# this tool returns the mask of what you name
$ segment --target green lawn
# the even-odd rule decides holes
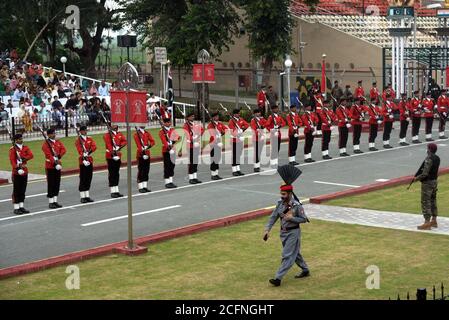
[[[416,181],[408,191],[406,189],[407,185],[400,186],[367,193],[364,194],[337,199],[326,202],[323,204],[347,207],[373,209],[373,210],[392,211],[410,213],[421,214],[421,205],[420,201],[421,197],[421,183]],[[449,174],[439,176],[438,183],[437,204],[439,211],[439,215],[449,217]]]
[[[449,237],[445,236],[334,223],[315,220],[303,227],[302,247],[304,256],[310,267],[312,277],[300,280],[293,277],[298,270],[295,265],[284,279],[282,286],[278,288],[271,287],[268,282],[279,266],[281,249],[277,226],[273,229],[272,236],[267,243],[261,239],[266,217],[255,220],[168,241],[150,246],[147,254],[136,257],[112,255],[76,263],[80,270],[80,290],[67,290],[65,286],[66,274],[63,266],[36,273],[0,281],[0,299],[385,299],[397,297],[398,292],[404,298],[408,290],[413,298],[417,287],[427,287],[429,293],[432,285],[438,285],[449,278],[447,249],[449,245]],[[368,290],[365,284],[368,275],[364,272],[369,265],[377,265],[380,270],[380,289]]]

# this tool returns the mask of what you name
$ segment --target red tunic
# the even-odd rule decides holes
[[[266,102],[266,95],[262,90],[258,92],[257,97],[257,105],[260,107],[264,107]]]
[[[162,144],[162,153],[164,153],[169,152],[172,147],[173,147],[174,143],[180,140],[181,139],[179,135],[174,128],[171,127],[168,131],[162,128],[159,132],[159,136],[161,140]]]
[[[300,117],[298,114],[290,112],[287,116],[287,121],[289,128],[289,136],[294,136],[294,134],[298,134],[299,136],[299,127],[303,126],[302,125],[302,122]],[[295,128],[296,126],[296,130]]]
[[[350,112],[351,120],[351,124],[354,125],[362,125],[363,121],[363,115],[362,113],[364,109],[364,107],[360,105],[354,104],[351,108]]]
[[[433,99],[429,98],[424,98],[423,101],[422,105],[423,107],[423,116],[426,118],[432,118],[434,114],[434,103]]]
[[[319,120],[317,115],[316,114],[316,113],[309,111],[305,111],[305,112],[302,116],[302,121],[304,128],[304,134],[306,134],[314,131],[314,128]]]
[[[91,154],[96,151],[97,147],[95,142],[91,137],[87,137],[86,141],[83,138],[79,137],[75,140],[75,146],[78,152],[79,156],[79,164],[81,165],[83,164],[83,160],[86,160],[93,164],[93,158]],[[83,155],[85,151],[84,150],[89,153],[88,157],[84,158]]]
[[[446,118],[448,114],[449,101],[449,97],[445,96],[446,95],[441,95],[438,100],[437,107],[438,112]]]
[[[209,141],[210,144],[214,143],[214,141],[219,141],[216,143],[222,142],[222,138],[225,134],[227,129],[228,129],[226,125],[219,121],[217,122],[212,121],[208,124],[207,128],[210,136]]]
[[[377,87],[372,87],[370,91],[370,99],[374,99],[373,98],[377,100],[379,98],[379,94],[380,95]]]
[[[266,124],[267,120],[262,117],[253,117],[253,118],[250,123],[253,133],[252,138],[254,140],[258,140],[259,138],[259,133],[263,133],[265,128],[266,128]]]
[[[186,141],[188,148],[192,148],[194,147],[194,143],[200,143],[201,141],[201,136],[203,135],[204,131],[204,130],[201,125],[195,123],[191,124],[187,121],[184,123],[183,130],[185,131],[186,135]]]
[[[356,88],[354,94],[356,98],[364,97],[365,95],[365,93],[363,87],[360,87],[360,86]]]
[[[387,122],[394,122],[394,115],[393,113],[396,109],[397,111],[397,106],[392,102],[387,100],[384,104],[383,108],[382,109],[382,114],[384,118],[384,123]]]
[[[368,113],[369,117],[369,124],[379,124],[378,121],[380,121],[382,114],[382,110],[377,106],[373,104],[371,104],[366,106],[365,107],[365,111]]]
[[[397,107],[400,113],[400,121],[409,121],[410,119],[410,104],[408,101],[404,101],[402,100],[398,103]]]
[[[346,127],[346,123],[347,124],[351,122],[350,115],[350,111],[347,110],[345,106],[341,105],[336,108],[336,114],[338,121],[338,127]]]
[[[153,137],[150,132],[146,130],[142,133],[139,128],[139,133],[135,132],[134,135],[134,140],[136,144],[137,148],[136,153],[136,159],[140,158],[144,155],[150,156],[150,148],[154,146],[155,145],[155,141]],[[145,151],[144,147],[147,147]]]
[[[237,119],[233,117],[232,116],[229,122],[229,128],[231,131],[232,142],[237,142],[237,140],[245,130],[249,128],[249,125],[244,119],[240,118]]]
[[[285,126],[286,124],[285,120],[284,120],[280,115],[272,113],[268,118],[266,122],[266,129],[271,132],[271,130],[275,129],[278,130],[279,134],[279,138],[281,138],[281,131],[277,129],[279,129]]]
[[[24,174],[28,174],[27,161],[28,161],[34,158],[33,154],[28,146],[24,146],[23,145],[21,149],[17,146],[15,145],[9,148],[9,157],[12,168],[12,175],[18,175],[18,170],[21,169],[24,171]],[[17,163],[17,161],[19,158],[19,156],[22,162],[21,164]]]
[[[337,118],[334,112],[327,108],[323,108],[319,114],[320,117],[322,122],[322,131],[331,131],[332,123],[335,121],[337,121]]]
[[[112,141],[111,140],[111,134],[113,137],[113,139],[115,143],[116,147],[121,148],[127,145],[127,141],[125,137],[121,132],[116,132],[118,133],[108,133],[104,134],[103,138],[105,143],[106,151],[105,155],[106,159],[112,159],[113,155],[113,151],[114,145]],[[121,157],[121,153],[122,152],[118,151],[116,152],[117,156]]]
[[[47,138],[48,144],[45,141],[42,146],[42,151],[44,152],[45,160],[45,168],[48,169],[54,169],[56,165],[57,164],[62,164],[61,162],[61,158],[65,155],[66,151],[66,149],[63,144],[63,143],[58,140],[50,141],[52,140],[48,139]],[[58,163],[56,163],[55,159],[54,158],[55,156],[59,158]]]
[[[413,118],[420,118],[422,113],[421,106],[421,100],[415,97],[411,99],[410,104],[410,109],[412,117]]]

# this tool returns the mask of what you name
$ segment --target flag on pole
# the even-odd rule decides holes
[[[168,68],[167,89],[168,87],[167,91],[168,107],[172,109],[173,108],[174,96],[173,83],[172,78],[170,64],[168,67]]]

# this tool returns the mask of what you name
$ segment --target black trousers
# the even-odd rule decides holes
[[[321,131],[322,125],[322,121],[320,117],[317,124],[317,126],[316,130],[319,131]]]
[[[405,120],[401,120],[400,125],[400,131],[399,138],[402,139],[406,137],[407,130],[409,125],[409,121]]]
[[[59,195],[61,176],[61,170],[51,169],[46,169],[47,183],[47,196],[48,198],[52,198]]]
[[[198,167],[199,159],[200,148],[189,148],[189,156],[188,173],[191,174],[195,173],[198,171]]]
[[[390,139],[393,123],[394,122],[387,121],[385,122],[384,123],[384,128],[383,137],[383,141],[388,141]]]
[[[304,150],[304,154],[308,154],[311,153],[313,145],[314,140],[314,136],[312,132],[307,132],[309,133],[305,133],[305,141]]]
[[[279,153],[281,145],[281,137],[280,132],[277,137],[273,134],[275,133],[271,133],[270,136],[271,155],[270,159],[276,159],[279,157]],[[273,146],[277,143],[276,149],[273,149]],[[277,152],[272,152],[275,150],[277,150]]]
[[[421,118],[417,117],[413,117],[412,120],[412,136],[419,136],[419,131],[421,123]]]
[[[163,153],[164,171],[164,179],[167,179],[174,176],[175,160],[173,156],[173,160],[169,152],[165,152]]]
[[[137,183],[146,182],[149,180],[150,162],[150,158],[146,159],[148,160],[143,159],[143,157],[139,157],[138,160],[138,166]]]
[[[329,143],[331,139],[331,131],[329,130],[323,130],[322,137],[322,151],[325,151],[329,149]]]
[[[253,140],[254,146],[255,159],[255,163],[259,163],[260,161],[262,151],[263,147],[263,143],[262,142],[259,137],[259,139],[255,139]]]
[[[425,119],[425,133],[427,134],[431,134],[432,132],[433,121],[434,121],[433,117],[428,117],[426,118]]]
[[[219,163],[221,162],[222,150],[215,144],[214,144],[210,152],[210,156],[211,160],[210,169],[211,171],[215,171],[219,169]]]
[[[447,120],[446,118],[441,119],[440,117],[439,122],[439,132],[444,132],[445,130],[446,119]]]
[[[362,129],[362,125],[358,124],[354,125],[353,126],[353,145],[358,145],[360,144],[360,140]]]
[[[240,164],[240,159],[243,149],[243,142],[239,140],[237,141],[233,141],[232,144],[232,153],[233,157],[232,162],[232,166],[236,166]]]
[[[339,142],[338,144],[340,149],[342,148],[346,148],[348,139],[348,129],[345,125],[344,127],[338,127],[339,131]]]
[[[296,137],[295,139],[294,135],[290,135],[292,136],[289,136],[289,149],[288,156],[291,157],[296,156],[296,154],[298,146],[299,137]]]
[[[85,166],[82,164],[78,167],[80,168],[79,177],[80,181],[79,182],[79,190],[80,192],[89,191],[91,186],[91,183],[93,175],[93,167],[91,163],[89,166]]]
[[[24,202],[27,185],[28,175],[18,175],[14,174],[13,176],[12,174],[13,190],[12,199],[14,204],[18,204],[19,203]]]
[[[120,173],[121,160],[116,161],[112,159],[107,159],[108,169],[108,173],[109,187],[114,187],[119,185]]]
[[[375,124],[370,124],[369,141],[369,143],[375,143],[375,139],[377,138],[378,130],[378,125],[377,123]]]

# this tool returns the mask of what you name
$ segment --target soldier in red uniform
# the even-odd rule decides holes
[[[254,111],[254,115],[250,123],[251,128],[253,133],[252,136],[252,140],[254,147],[254,156],[255,158],[254,163],[254,172],[260,172],[260,160],[261,154],[265,140],[265,134],[266,120],[261,115],[261,111],[258,107]]]
[[[363,96],[362,98],[356,99],[353,104],[351,108],[350,114],[351,118],[351,123],[353,127],[353,143],[354,153],[356,154],[360,154],[364,152],[360,150],[360,139],[362,130],[362,126],[364,119],[364,109],[363,102],[365,99]]]
[[[364,99],[365,95],[364,89],[362,85],[362,80],[359,80],[358,83],[358,87],[356,88],[354,93],[355,99],[359,99],[363,97]]]
[[[209,134],[210,136],[209,143],[211,147],[210,155],[211,159],[210,169],[211,173],[211,180],[218,180],[223,179],[219,175],[219,163],[221,162],[223,143],[223,138],[225,134],[227,129],[228,129],[226,125],[219,121],[219,112],[215,112],[211,114],[211,119],[208,125]]]
[[[372,84],[372,88],[370,90],[370,101],[374,101],[378,101],[380,95],[379,91],[377,87],[377,82],[373,82]],[[375,102],[377,103],[379,102]]]
[[[176,188],[177,186],[173,183],[173,179],[176,159],[175,144],[181,140],[181,138],[174,128],[171,125],[171,118],[164,118],[162,124],[161,129],[159,132],[159,136],[161,140],[162,144],[162,151],[164,166],[164,172],[165,188]]]
[[[422,103],[423,111],[423,115],[425,119],[425,127],[426,141],[431,142],[429,141],[434,141],[432,138],[432,131],[434,116],[434,105],[435,107],[434,101],[431,96],[431,92],[429,91],[426,96]]]
[[[13,146],[9,150],[9,157],[12,168],[12,175],[13,191],[12,198],[14,210],[13,213],[17,215],[25,214],[31,212],[24,208],[25,195],[27,186],[28,177],[28,173],[27,162],[33,158],[33,154],[28,146],[23,145],[23,138],[21,134],[16,134],[13,138]]]
[[[105,155],[108,167],[108,177],[111,196],[113,198],[124,197],[119,191],[120,168],[121,164],[121,154],[120,150],[127,145],[127,141],[125,137],[122,133],[118,131],[118,125],[112,125],[108,133],[104,134],[103,139],[105,143],[106,152]]]
[[[347,98],[342,96],[340,105],[336,109],[336,115],[338,120],[339,140],[338,145],[339,143],[340,156],[349,156],[346,150],[347,143],[348,139],[348,129],[352,126],[351,122],[350,111],[347,107]]]
[[[314,94],[315,108],[313,111],[317,113],[315,114],[320,114],[323,107],[323,97],[321,93],[320,92],[316,92],[318,93]],[[321,118],[319,117],[317,126],[316,130],[316,134],[319,136],[323,135],[322,134],[322,125]]]
[[[301,119],[304,127],[305,144],[304,145],[304,157],[306,163],[311,163],[316,161],[312,159],[311,153],[316,132],[315,132],[318,121],[318,117],[315,113],[310,110],[312,110],[311,105],[307,103],[305,106],[305,111],[303,114]]]
[[[410,107],[412,123],[412,142],[416,144],[417,143],[422,143],[419,139],[419,131],[421,123],[422,107],[422,99],[419,98],[419,91],[414,91],[414,95],[410,102]]]
[[[149,174],[150,168],[150,149],[155,145],[155,141],[153,137],[149,131],[145,130],[145,126],[142,126],[139,128],[136,127],[136,131],[134,134],[134,140],[136,144],[136,159],[138,163],[138,169],[137,180],[139,192],[142,193],[150,192],[151,191],[148,187]]]
[[[382,122],[382,116],[381,111],[377,105],[379,101],[377,97],[372,97],[371,100],[371,104],[365,106],[365,111],[368,113],[369,117],[370,132],[369,133],[369,151],[378,151],[378,150],[375,146],[375,140],[377,136],[378,131],[378,127]]]
[[[57,202],[57,198],[59,194],[60,188],[61,175],[62,165],[61,158],[66,154],[66,149],[61,141],[55,139],[56,137],[54,129],[48,129],[46,141],[43,143],[42,148],[45,158],[45,163],[47,182],[47,197],[49,200],[49,209],[55,209],[63,207]]]
[[[97,147],[95,142],[92,138],[87,136],[87,126],[80,126],[80,134],[78,138],[75,142],[75,146],[79,155],[79,166],[80,170],[79,175],[80,180],[79,185],[80,198],[80,202],[83,203],[93,202],[93,199],[90,198],[89,192],[93,175],[93,159],[92,154],[96,151]]]
[[[382,114],[384,119],[383,146],[385,149],[389,149],[393,147],[390,144],[390,138],[394,120],[394,112],[397,108],[397,107],[392,100],[392,96],[388,95],[387,94],[382,111]]]
[[[446,94],[446,89],[442,89],[442,92],[440,97],[438,98],[437,109],[439,117],[439,138],[442,139],[448,139],[445,135],[445,124],[447,120],[448,117],[449,99]]]
[[[287,121],[289,128],[289,145],[288,150],[289,164],[294,165],[300,165],[296,160],[296,154],[298,145],[299,137],[299,128],[303,125],[300,117],[296,111],[296,105],[290,105],[290,111],[287,117]]]
[[[407,95],[406,93],[402,93],[400,102],[398,104],[398,108],[400,115],[400,126],[399,141],[401,146],[405,146],[409,145],[406,141],[406,135],[410,119],[410,101],[407,101]]]
[[[200,124],[194,124],[194,113],[192,112],[187,114],[185,123],[183,128],[185,132],[186,136],[186,142],[188,147],[189,153],[189,162],[188,166],[189,184],[195,184],[202,183],[202,181],[198,180],[197,176],[199,157],[201,150],[201,138],[204,132],[204,130]]]
[[[257,97],[257,105],[263,112],[263,113],[267,112],[266,108],[268,107],[266,95],[266,86],[262,86],[260,91],[258,92]]]
[[[322,125],[322,156],[323,160],[328,160],[333,158],[329,156],[329,145],[331,138],[331,133],[333,129],[333,122],[338,121],[336,116],[329,107],[331,101],[326,100],[322,109],[319,115],[321,117]]]
[[[234,109],[231,117],[229,121],[229,128],[231,131],[232,153],[233,157],[232,166],[232,176],[240,176],[245,175],[241,172],[240,165],[240,158],[243,150],[244,142],[244,137],[243,135],[245,130],[249,129],[249,124],[245,120],[240,117],[240,109]]]
[[[390,95],[390,96],[393,100],[396,96],[396,94],[390,82],[385,89],[382,94],[382,98],[384,102],[385,101],[387,100],[387,96]]]
[[[270,160],[270,166],[274,168],[278,166],[278,160],[281,143],[281,133],[280,129],[286,125],[285,121],[279,114],[279,106],[272,106],[272,114],[268,117],[266,125],[267,130],[270,132],[270,147],[271,151]]]

